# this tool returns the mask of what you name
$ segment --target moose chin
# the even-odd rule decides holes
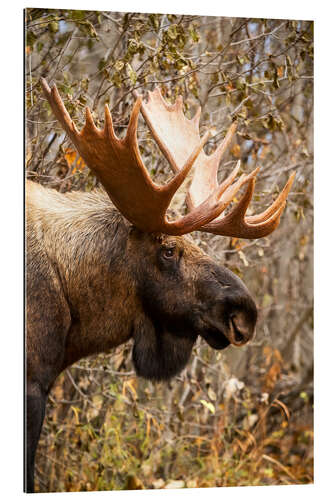
[[[230,345],[242,346],[254,336],[257,317],[256,305],[245,285],[237,276],[211,259],[184,235],[195,230],[221,235],[252,239],[267,236],[278,226],[294,176],[288,182],[272,205],[259,215],[246,216],[246,211],[252,197],[257,171],[237,177],[240,163],[220,185],[217,181],[217,171],[220,161],[236,130],[236,123],[232,123],[222,143],[212,155],[207,156],[202,149],[210,133],[201,138],[199,132],[200,109],[191,121],[183,115],[181,97],[172,105],[167,104],[157,89],[150,93],[146,103],[137,95],[125,138],[120,140],[115,134],[109,109],[105,107],[105,125],[103,130],[97,128],[87,108],[85,127],[79,132],[71,119],[55,86],[50,89],[46,81],[41,80],[43,91],[56,117],[86,163],[99,179],[104,189],[90,193],[74,192],[63,194],[27,180],[26,189],[26,475],[25,490],[34,492],[34,460],[44,416],[47,396],[56,378],[64,369],[83,357],[107,351],[133,338],[132,359],[137,375],[154,380],[167,380],[181,371],[189,360],[193,346],[200,335],[213,349],[223,349]],[[151,179],[140,156],[137,140],[137,125],[140,110],[157,144],[173,170],[174,176],[165,186],[156,185]],[[194,173],[187,197],[188,213],[176,220],[168,220],[167,211],[171,200],[193,166]],[[238,203],[223,217],[223,213],[243,185],[245,190]]]

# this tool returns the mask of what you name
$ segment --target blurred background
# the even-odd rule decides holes
[[[37,454],[36,473],[36,491],[77,491],[253,485],[301,484],[313,482],[313,23],[309,21],[234,18],[64,10],[26,9],[25,81],[26,89],[26,175],[30,179],[63,192],[70,190],[92,190],[99,184],[63,132],[42,95],[39,80],[42,75],[50,83],[55,82],[72,117],[79,127],[84,124],[84,107],[89,106],[98,125],[103,125],[105,102],[110,106],[118,136],[124,135],[134,100],[131,92],[135,89],[144,94],[159,84],[165,98],[172,103],[178,94],[183,96],[185,113],[190,119],[199,105],[202,109],[200,131],[212,130],[213,136],[204,148],[207,154],[212,153],[224,136],[232,120],[237,118],[239,124],[235,140],[220,165],[219,178],[224,179],[239,158],[244,172],[261,167],[249,213],[260,213],[275,199],[293,170],[297,174],[279,228],[269,237],[253,241],[216,236],[198,232],[190,236],[206,253],[241,277],[256,299],[259,315],[256,337],[249,345],[217,352],[199,340],[186,370],[169,383],[151,383],[136,377],[131,363],[131,342],[109,353],[81,360],[59,377],[49,397],[46,416]],[[141,119],[138,134],[141,154],[155,182],[163,183],[173,175]],[[184,212],[185,186],[172,202],[174,215]]]

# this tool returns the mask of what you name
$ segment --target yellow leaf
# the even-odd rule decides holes
[[[278,77],[282,78],[284,73],[284,68],[283,66],[279,66],[277,70],[277,73]]]
[[[200,401],[202,405],[206,407],[212,414],[215,414],[215,408],[212,403],[206,401],[201,399]]]
[[[83,159],[79,156],[77,160],[76,167],[77,169],[81,170],[85,167],[85,163]]]
[[[71,149],[67,149],[65,153],[65,158],[67,163],[69,167],[70,168],[73,164],[75,162],[76,154],[77,154],[75,150]]]
[[[79,412],[81,412],[80,408],[73,406],[71,406],[71,408],[75,416],[75,421],[76,425],[79,425],[80,424],[79,417]]]
[[[73,172],[74,174],[77,170],[82,171],[86,164],[85,163],[81,156],[80,157],[76,150],[69,148],[65,151],[65,159],[69,168],[75,167],[73,168]]]
[[[131,380],[124,381],[122,395],[125,396],[126,389],[127,387],[130,391],[132,395],[134,400],[138,399],[137,398],[137,394],[135,389],[133,385],[137,383],[136,379],[129,379]]]

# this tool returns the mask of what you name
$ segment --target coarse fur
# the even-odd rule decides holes
[[[166,380],[180,372],[189,360],[194,343],[200,334],[213,348],[222,349],[231,344],[242,345],[253,336],[257,317],[256,306],[242,281],[227,269],[215,263],[186,237],[149,234],[136,229],[114,208],[104,191],[90,193],[74,192],[62,194],[29,181],[26,188],[26,399],[27,422],[26,427],[26,491],[34,490],[33,474],[35,453],[44,416],[46,399],[56,377],[67,367],[82,357],[109,350],[133,338],[133,362],[138,375],[155,380]]]

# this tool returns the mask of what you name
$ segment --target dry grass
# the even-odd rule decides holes
[[[90,361],[84,361],[72,369],[75,380],[64,373],[52,391],[37,457],[37,491],[83,491],[185,487],[200,487],[263,485],[304,484],[313,482],[313,442],[311,394],[301,392],[288,401],[288,391],[276,396],[283,375],[282,359],[277,356],[267,364],[267,358],[262,358],[265,371],[257,378],[258,386],[246,385],[233,377],[225,379],[222,391],[191,377],[190,371],[193,365],[171,384],[154,384],[135,378],[131,372],[110,373],[122,356],[127,356],[126,350],[119,350],[114,357],[100,356]],[[197,355],[216,356],[202,346]],[[276,357],[281,363],[278,377],[276,365]],[[208,366],[206,374],[209,381],[211,371]],[[181,402],[185,389],[187,396]]]

